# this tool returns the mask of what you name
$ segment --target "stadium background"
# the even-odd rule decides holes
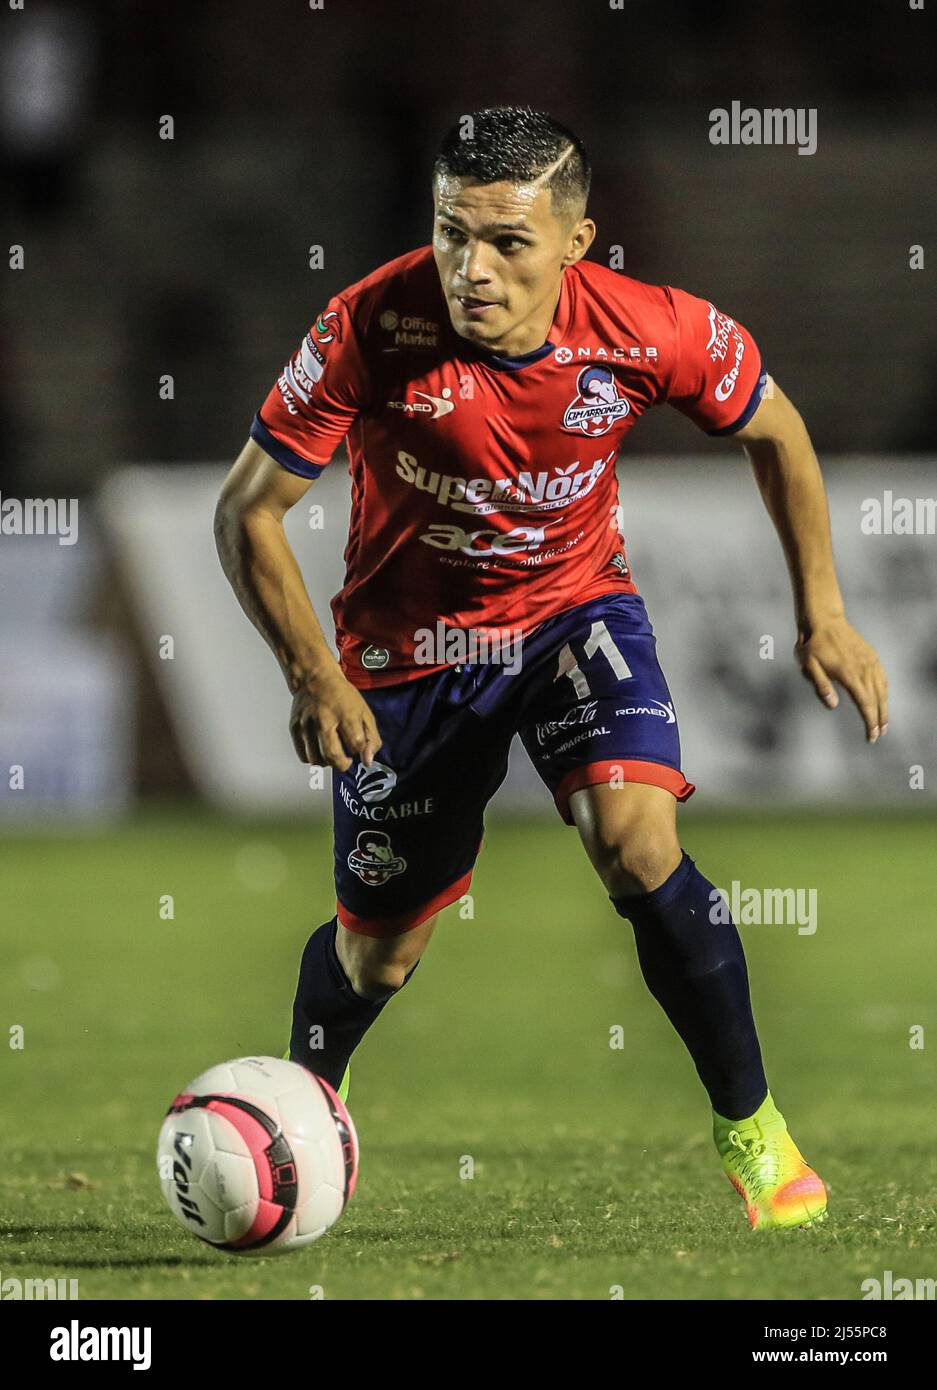
[[[930,952],[936,570],[934,534],[868,535],[860,527],[864,500],[935,494],[933,271],[910,269],[911,246],[933,247],[933,15],[903,5],[661,4],[339,3],[67,5],[48,0],[1,16],[0,117],[8,245],[24,247],[24,269],[9,271],[0,391],[1,497],[77,500],[77,543],[53,536],[0,535],[0,818],[3,840],[2,1028],[23,1027],[27,1043],[7,1058],[12,1200],[57,1216],[14,1223],[34,1264],[85,1261],[88,1296],[113,1289],[115,1259],[130,1265],[130,1290],[180,1296],[179,1265],[216,1292],[217,1266],[190,1260],[148,1193],[133,1238],[175,1251],[154,1268],[130,1247],[111,1199],[146,1183],[154,1116],[186,1076],[230,1052],[279,1051],[299,944],[331,908],[328,796],[291,757],[287,697],[272,659],[236,608],[215,560],[209,525],[215,493],[281,363],[331,293],[429,237],[429,166],[439,134],[463,111],[502,101],[543,105],[581,132],[593,159],[597,258],[621,245],[627,273],[701,293],[747,323],[771,371],[806,416],[828,477],[838,558],[852,619],[881,649],[894,686],[893,727],[879,748],[864,746],[855,712],[824,713],[796,672],[785,566],[743,459],[667,411],[648,418],[619,464],[626,540],[655,625],[683,731],[685,768],[700,790],[682,814],[686,841],[715,882],[818,889],[818,933],[763,928],[746,936],[760,1018],[814,1150],[833,1150],[852,1217],[899,1241],[890,1266],[913,1275],[915,1241],[932,1250],[934,1165],[913,1147],[886,1151],[884,1136],[933,1100],[933,1068],[907,1037],[932,1016],[932,989],[918,962]],[[614,1175],[627,1171],[628,1212],[641,1210],[643,1133],[660,1134],[674,1165],[711,1162],[694,1136],[703,1113],[686,1061],[643,995],[631,948],[539,785],[519,759],[496,803],[471,918],[445,920],[432,959],[366,1046],[353,1102],[376,1175],[360,1196],[365,1224],[418,1263],[371,1268],[370,1296],[596,1296],[623,1279],[629,1296],[695,1296],[703,1276],[720,1295],[772,1296],[855,1296],[856,1279],[882,1262],[862,1242],[796,1274],[734,1245],[731,1266],[718,1264],[727,1197],[691,1232],[667,1227],[608,1243],[594,1211],[622,1200]],[[470,1246],[477,1215],[453,1215],[450,1192],[408,1129],[410,1091],[436,1096],[422,1122],[436,1154],[485,1148],[505,1199],[546,1248],[517,1250],[512,1264]],[[817,108],[819,150],[710,145],[709,110],[732,104]],[[316,488],[326,530],[289,522],[320,614],[340,579],[347,478],[341,454]],[[564,1116],[575,1090],[600,1164],[591,1177]],[[437,1191],[438,1227],[417,1234],[395,1213]],[[564,1156],[591,1205],[564,1228]],[[337,1235],[328,1254],[341,1293],[357,1293]],[[845,1155],[832,1138],[860,1098],[863,1117]],[[92,1121],[103,1114],[120,1138],[118,1161]],[[606,1039],[627,1014],[625,1065]],[[461,1263],[444,1258],[463,1218]],[[46,1143],[38,1172],[24,1135]],[[520,1017],[511,972],[528,980]],[[87,1223],[105,1254],[87,1260]],[[309,269],[309,247],[323,247],[323,269]]]

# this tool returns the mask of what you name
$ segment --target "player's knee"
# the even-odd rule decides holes
[[[630,827],[603,848],[601,875],[611,897],[649,892],[661,885],[679,864],[682,852],[676,834],[660,827]]]
[[[433,922],[420,931],[409,932],[395,938],[373,938],[342,931],[337,942],[339,960],[354,991],[363,998],[378,999],[400,989],[419,960]]]
[[[363,998],[376,1000],[400,989],[404,983],[410,968],[406,964],[396,960],[379,958],[371,960],[366,959],[355,962],[346,971],[353,990]]]
[[[418,963],[430,939],[438,917],[437,912],[417,925],[394,937],[372,937],[349,931],[340,925],[336,936],[336,948],[338,959],[354,991],[362,997],[377,1000],[401,989]]]

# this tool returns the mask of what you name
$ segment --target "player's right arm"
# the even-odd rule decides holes
[[[290,730],[298,757],[305,763],[347,770],[355,756],[369,766],[382,742],[372,713],[360,692],[342,674],[313,608],[283,524],[286,512],[306,494],[312,480],[287,471],[251,438],[245,446],[225,481],[215,514],[215,538],[222,567],[244,611],[274,652],[293,695]]]

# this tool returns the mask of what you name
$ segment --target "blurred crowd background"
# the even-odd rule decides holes
[[[208,533],[195,529],[183,554],[190,495],[210,522],[210,499],[285,358],[329,295],[430,237],[429,169],[440,134],[464,112],[495,103],[543,105],[582,134],[594,163],[595,259],[621,245],[627,273],[706,295],[753,330],[767,366],[801,408],[832,477],[863,455],[864,476],[901,488],[906,463],[918,492],[933,474],[937,332],[932,267],[910,268],[913,245],[933,256],[936,150],[933,11],[901,3],[797,4],[727,0],[716,6],[636,0],[476,0],[465,6],[422,0],[273,0],[182,4],[31,1],[0,16],[0,126],[8,245],[23,247],[23,268],[8,271],[0,377],[1,495],[79,498],[83,509],[79,543],[69,548],[50,538],[0,536],[6,664],[0,713],[3,765],[45,758],[42,808],[65,804],[78,778],[77,804],[124,804],[137,791],[206,787],[193,748],[205,740],[184,727],[195,696],[172,686],[155,646],[176,610],[161,590],[174,574],[223,593]],[[712,146],[708,112],[738,100],[744,106],[817,108],[818,149]],[[691,475],[718,449],[673,412],[657,412],[631,440],[636,494],[679,454]],[[866,562],[858,551],[852,570],[928,605],[937,588],[926,537]],[[750,659],[723,634],[707,688],[750,715],[761,699],[739,675]],[[737,521],[724,492],[702,531],[687,513],[677,543],[701,546],[689,583],[705,595],[707,558]],[[225,594],[213,629],[217,654],[244,639],[244,661],[271,661]],[[671,599],[663,570],[657,580],[649,538],[646,565],[665,632]],[[753,734],[752,755],[770,745],[793,695]],[[173,471],[158,499],[152,475],[123,470],[154,463]],[[772,542],[765,531],[736,574],[739,584]],[[90,740],[88,781],[75,770],[75,738]],[[772,557],[765,591],[783,598],[783,565]],[[922,691],[937,664],[929,647],[920,654]],[[14,814],[30,800],[4,790],[0,800]],[[323,269],[309,269],[309,246],[323,247]]]
[[[933,277],[909,271],[907,250],[934,226],[935,110],[933,15],[902,3],[796,4],[726,0],[715,6],[628,0],[616,11],[604,0],[476,0],[462,7],[435,0],[326,0],[320,11],[299,0],[127,4],[30,0],[23,11],[3,14],[0,102],[10,238],[27,246],[26,269],[12,285],[1,384],[6,486],[86,491],[121,461],[230,457],[238,451],[256,405],[324,297],[429,237],[429,168],[439,135],[463,112],[502,101],[546,106],[582,134],[593,159],[597,259],[621,244],[629,273],[704,293],[751,325],[775,374],[802,405],[820,447],[828,451],[927,447],[937,370]],[[756,107],[817,107],[820,148],[809,158],[785,148],[711,146],[707,113],[734,100]],[[663,415],[640,441],[643,449],[687,447],[680,425]],[[176,379],[175,401],[159,400],[157,379],[169,371]],[[308,270],[308,245],[324,246],[324,270]],[[174,117],[174,140],[159,139],[162,115]]]

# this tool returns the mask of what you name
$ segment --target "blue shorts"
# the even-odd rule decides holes
[[[393,936],[409,930],[467,892],[483,834],[485,808],[507,774],[509,748],[516,732],[566,823],[573,824],[568,802],[572,792],[595,783],[638,782],[664,787],[682,802],[695,790],[681,772],[678,728],[669,691],[657,660],[656,640],[641,596],[612,593],[563,612],[524,637],[521,662],[450,666],[407,682],[362,692],[375,716],[383,742],[370,769],[357,761],[344,773],[333,771],[335,881],[339,922],[349,929],[370,936]]]

